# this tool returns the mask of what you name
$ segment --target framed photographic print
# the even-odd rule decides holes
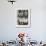
[[[19,10],[18,8],[16,14],[17,12],[16,16],[17,14],[16,19],[16,27],[26,27],[24,28],[29,27],[30,27],[31,22],[30,24],[31,19],[29,18],[31,18],[30,9],[26,8],[20,8]]]

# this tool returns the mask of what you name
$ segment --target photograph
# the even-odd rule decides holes
[[[16,26],[19,27],[29,27],[30,25],[30,19],[31,21],[30,17],[31,15],[30,14],[30,10],[28,9],[18,9],[17,12],[17,19],[16,24],[17,22]]]
[[[0,46],[46,46],[46,0],[0,0]]]

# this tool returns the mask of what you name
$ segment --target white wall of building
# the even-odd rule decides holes
[[[31,35],[30,37],[34,40],[40,41],[41,40],[46,40],[46,7],[45,9],[46,5],[45,7],[46,3],[45,5],[46,1],[44,0],[17,0],[16,3],[13,4],[13,5],[6,0],[0,0],[0,40],[15,40],[19,31],[20,33],[21,31],[26,32]],[[31,11],[31,27],[29,28],[16,28],[16,9],[19,8],[29,8]]]

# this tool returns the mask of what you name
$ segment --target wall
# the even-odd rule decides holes
[[[24,31],[25,32],[31,35],[31,38],[34,40],[40,41],[41,40],[46,40],[45,34],[46,36],[46,30],[45,32],[46,28],[45,29],[46,26],[46,20],[45,22],[46,18],[46,14],[45,11],[46,13],[45,4],[45,0],[17,0],[16,4],[15,2],[13,6],[11,3],[7,2],[7,0],[0,0],[0,40],[12,40],[10,39],[15,40],[16,39],[18,32]],[[16,28],[16,9],[19,8],[27,8],[31,9],[31,27],[29,28]]]

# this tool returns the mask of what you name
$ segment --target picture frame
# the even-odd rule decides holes
[[[21,28],[27,28],[31,26],[31,12],[29,8],[20,8],[16,9],[16,27]]]

